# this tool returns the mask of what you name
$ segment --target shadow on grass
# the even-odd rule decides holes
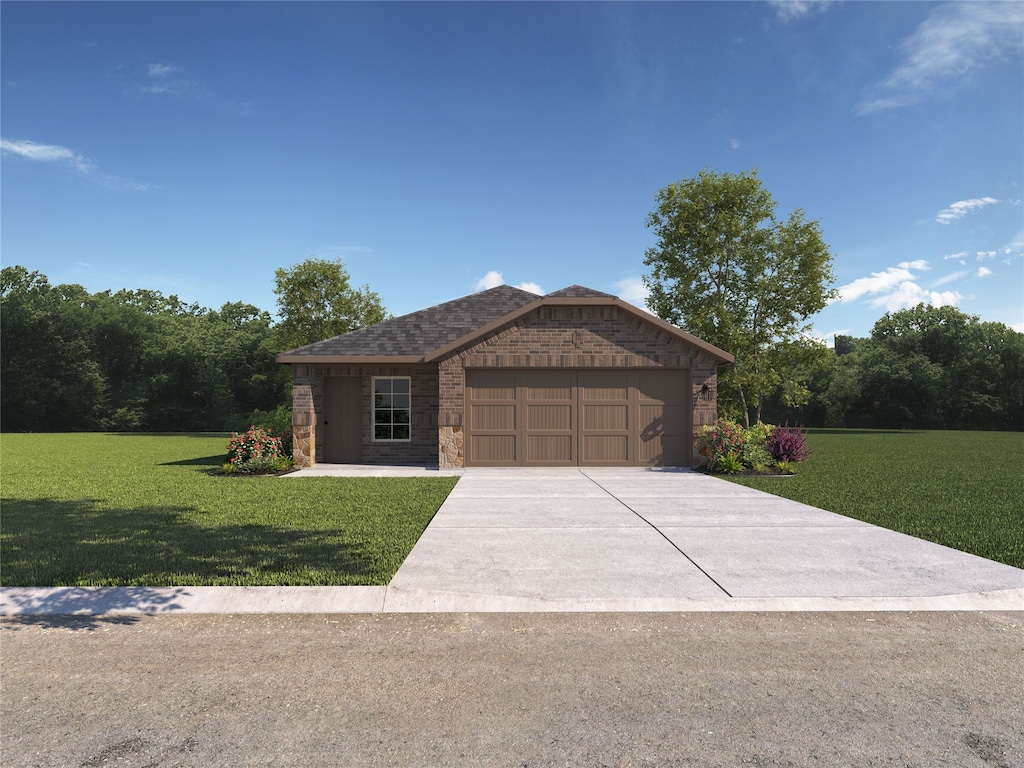
[[[226,451],[212,456],[160,463],[159,466],[185,466],[214,467],[220,467],[226,460]]]
[[[368,583],[376,573],[370,556],[360,545],[345,540],[345,531],[289,529],[239,524],[202,526],[189,519],[187,508],[155,505],[135,510],[106,508],[92,500],[8,500],[4,501],[2,539],[4,554],[2,586],[132,586],[263,585]],[[155,593],[141,596],[155,600]]]

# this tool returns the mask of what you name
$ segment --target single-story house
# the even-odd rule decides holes
[[[734,361],[732,355],[612,295],[576,286],[542,296],[504,285],[283,353],[276,360],[292,366],[294,459],[297,466],[307,467],[319,462],[441,466],[691,466],[694,426],[715,422],[717,365]]]

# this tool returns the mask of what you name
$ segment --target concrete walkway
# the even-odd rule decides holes
[[[236,587],[3,589],[0,613],[286,613],[540,611],[1014,610],[1024,610],[1024,571],[690,471],[605,468],[508,469],[467,469],[388,587]],[[382,468],[318,467],[308,474],[393,474]],[[438,476],[438,470],[398,469],[394,474]]]

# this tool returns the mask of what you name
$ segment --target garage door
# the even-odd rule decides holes
[[[584,369],[578,370],[493,370],[472,369],[466,371],[466,462],[468,466],[689,466],[692,440],[690,422],[692,409],[689,371]]]

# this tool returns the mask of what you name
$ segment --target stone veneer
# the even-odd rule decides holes
[[[615,306],[553,306],[541,307],[475,343],[454,352],[436,364],[408,365],[293,365],[293,455],[297,467],[313,466],[323,454],[323,436],[316,429],[322,419],[324,378],[331,376],[359,376],[363,383],[363,462],[370,464],[416,464],[449,468],[465,466],[463,419],[465,375],[466,368],[689,368],[693,393],[693,427],[714,423],[716,419],[717,361],[710,354]],[[408,443],[375,443],[372,438],[372,376],[410,376],[412,380],[412,440]],[[705,384],[709,389],[706,397],[700,392]]]

